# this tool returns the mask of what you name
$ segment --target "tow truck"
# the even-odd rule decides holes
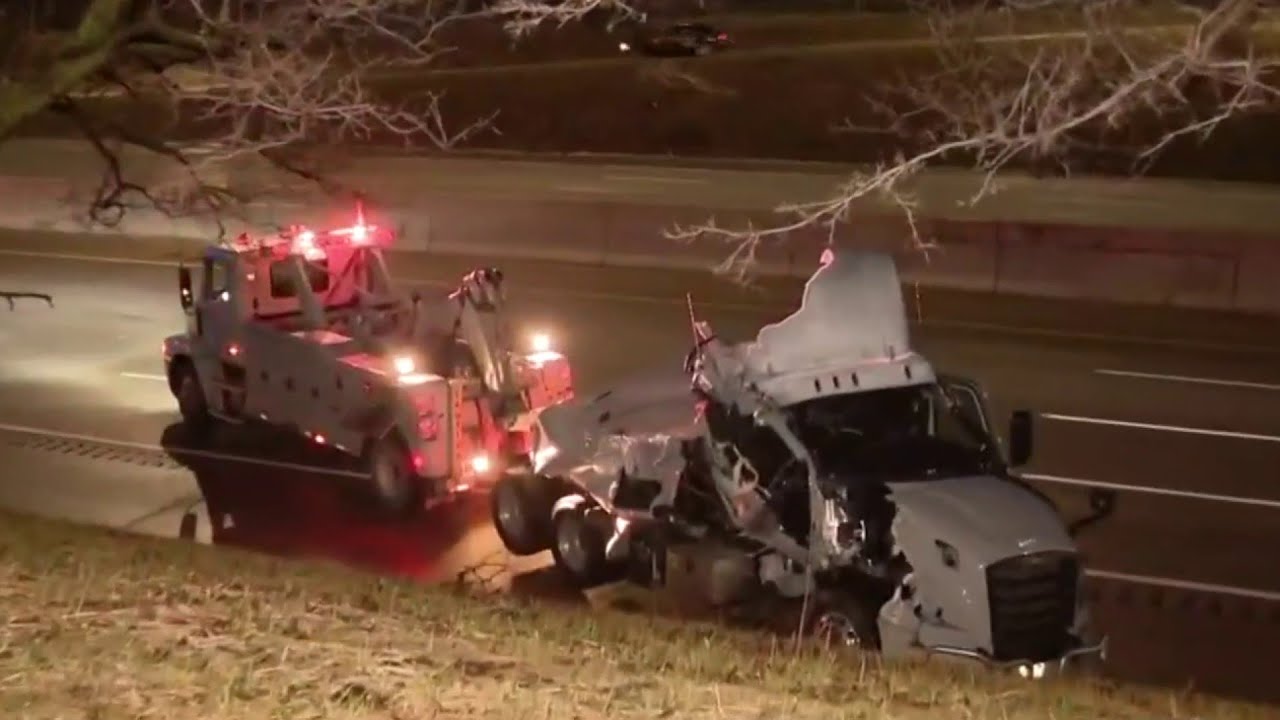
[[[188,329],[163,340],[165,373],[189,437],[204,438],[219,424],[269,425],[337,450],[356,463],[381,507],[396,514],[454,499],[461,493],[484,488],[505,474],[529,467],[533,411],[574,397],[569,359],[552,349],[547,334],[531,334],[526,350],[515,350],[504,317],[503,273],[494,267],[471,271],[454,290],[434,298],[399,291],[393,283],[383,248],[395,242],[391,230],[366,222],[362,206],[353,225],[324,229],[295,226],[263,236],[243,233],[230,242],[212,244],[202,252],[198,289],[185,262],[178,266],[180,299]]]

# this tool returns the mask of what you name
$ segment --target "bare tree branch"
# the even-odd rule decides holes
[[[102,184],[91,195],[90,222],[116,226],[130,208],[152,207],[169,216],[200,214],[219,219],[248,200],[249,191],[234,188],[226,177],[241,159],[253,159],[317,185],[324,193],[355,192],[331,181],[332,147],[373,140],[451,149],[489,126],[492,114],[457,128],[446,121],[447,100],[438,94],[379,83],[379,75],[396,66],[428,65],[447,49],[437,40],[442,29],[461,21],[501,22],[516,36],[543,22],[570,22],[598,12],[633,13],[626,3],[614,0],[521,1],[505,0],[469,9],[462,0],[89,0],[74,29],[27,32],[22,51],[0,55],[0,141],[10,138],[22,123],[44,113],[67,119],[103,162]]]
[[[1083,149],[1104,148],[1131,156],[1130,173],[1144,173],[1159,154],[1184,137],[1205,138],[1230,118],[1280,109],[1280,58],[1271,21],[1260,20],[1258,0],[1218,0],[1205,9],[1186,4],[1189,23],[1176,26],[1130,27],[1121,18],[1139,4],[1137,0],[1103,0],[1092,2],[1034,0],[1036,8],[1054,7],[1084,29],[997,48],[981,40],[983,23],[997,10],[982,6],[959,10],[929,10],[936,46],[936,74],[903,77],[868,97],[869,112],[881,121],[876,130],[895,140],[895,154],[870,170],[852,175],[827,199],[776,208],[789,219],[767,228],[723,228],[713,222],[670,230],[667,236],[686,241],[707,237],[727,243],[733,251],[720,269],[741,276],[748,272],[759,242],[784,239],[801,228],[824,227],[833,243],[837,228],[859,214],[883,214],[886,206],[900,208],[911,227],[911,245],[917,249],[934,248],[933,240],[920,232],[921,199],[910,188],[923,169],[944,163],[973,169],[983,181],[965,203],[973,204],[999,191],[999,172],[1016,168],[1042,172],[1070,173],[1072,155]],[[848,131],[867,131],[866,124],[849,122]]]
[[[21,299],[30,299],[43,300],[51,309],[54,305],[53,299],[51,295],[43,293],[27,292],[8,292],[0,291],[0,299],[7,301],[10,311],[16,310],[16,300]]]

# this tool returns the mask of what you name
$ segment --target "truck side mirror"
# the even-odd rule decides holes
[[[1033,449],[1033,417],[1031,412],[1026,410],[1016,410],[1011,417],[1009,431],[1009,462],[1011,467],[1019,467],[1024,465],[1030,460]]]
[[[1090,490],[1089,497],[1090,513],[1083,517],[1071,523],[1068,527],[1069,536],[1076,538],[1084,529],[1104,520],[1109,517],[1115,510],[1117,493],[1113,489],[1096,487]]]
[[[190,310],[194,304],[193,285],[190,269],[184,265],[180,265],[178,269],[178,277],[180,293],[180,301],[184,310]]]

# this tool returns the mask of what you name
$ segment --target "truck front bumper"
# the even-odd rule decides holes
[[[1042,661],[1022,660],[996,660],[982,651],[956,647],[944,646],[927,647],[921,648],[926,655],[971,661],[979,663],[994,670],[1014,672],[1025,678],[1036,679],[1057,676],[1106,660],[1108,639],[1104,637],[1096,643],[1083,642],[1054,659]]]

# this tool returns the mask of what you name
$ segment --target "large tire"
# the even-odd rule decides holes
[[[552,512],[557,495],[552,481],[538,476],[508,475],[499,479],[491,491],[490,502],[492,520],[496,531],[508,551],[519,556],[529,556],[551,548],[553,541]]]
[[[625,565],[611,562],[606,558],[606,547],[610,536],[611,518],[606,512],[598,508],[580,505],[557,512],[552,521],[553,539],[551,550],[556,565],[578,589],[587,589],[622,579],[625,574]]]
[[[209,410],[204,392],[195,369],[190,362],[183,361],[175,368],[172,386],[182,420],[183,427],[191,439],[206,439],[214,426],[214,419]]]
[[[409,515],[418,507],[421,499],[421,485],[412,465],[412,460],[405,444],[395,434],[388,434],[369,443],[366,450],[366,463],[370,476],[369,480],[373,498],[382,512],[391,516],[401,517]]]

